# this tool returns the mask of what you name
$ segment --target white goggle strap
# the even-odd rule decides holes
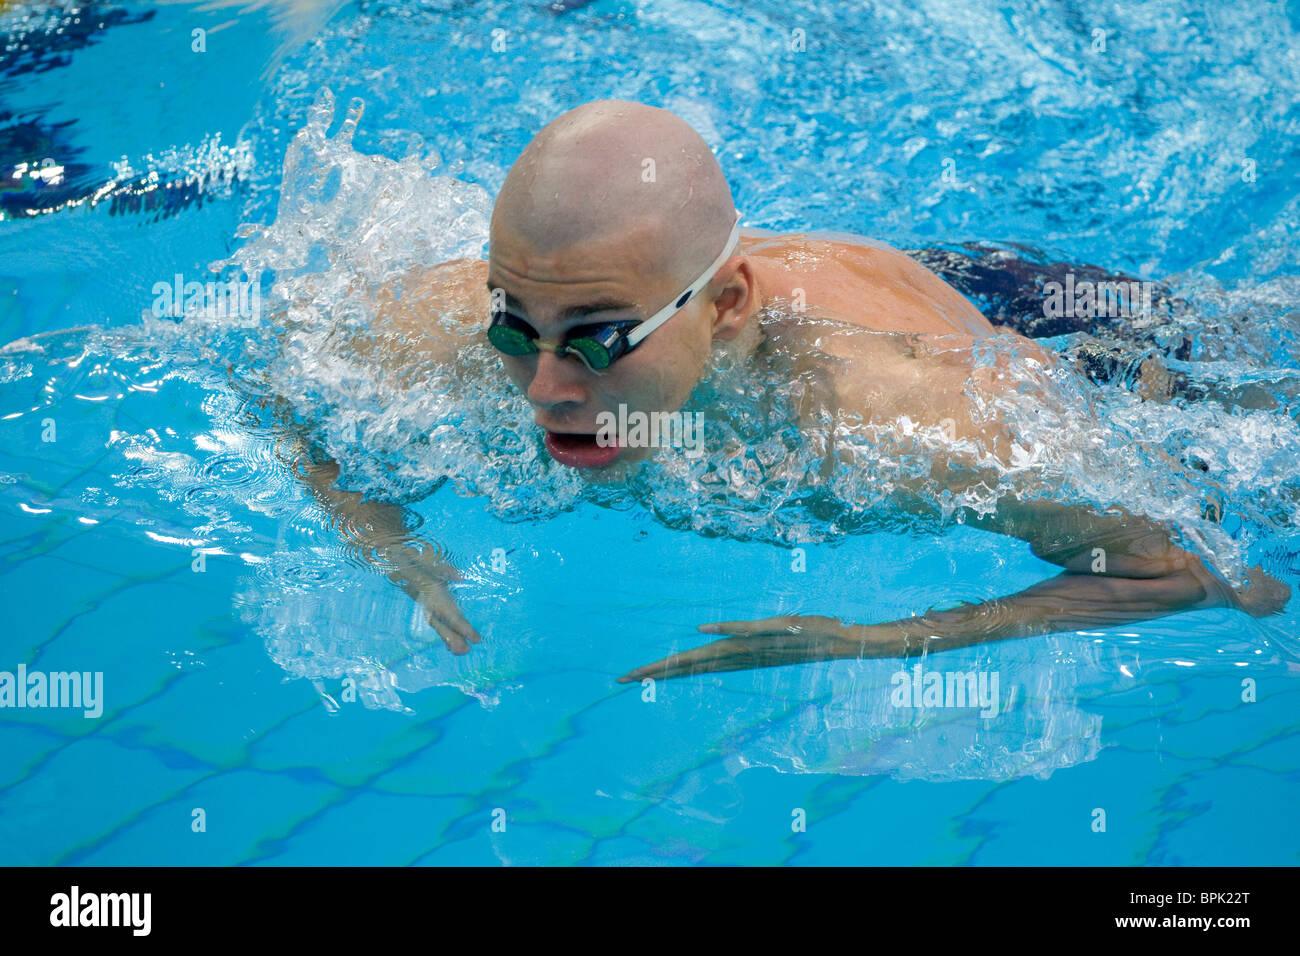
[[[627,337],[628,348],[633,347],[670,319],[710,282],[714,276],[731,255],[733,248],[739,237],[741,214],[738,210],[736,221],[720,255],[700,276],[697,280],[672,302],[647,320],[636,327]]]

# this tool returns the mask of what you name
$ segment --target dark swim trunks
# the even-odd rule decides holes
[[[1083,332],[1068,352],[1083,372],[1095,382],[1134,385],[1145,361],[1155,354],[1174,359],[1190,359],[1191,340],[1177,341],[1173,347],[1157,341],[1156,331],[1169,328],[1166,320],[1186,307],[1161,283],[1149,284],[1149,307],[1143,315],[1108,315],[1106,309],[1083,310],[1079,315],[1072,309],[1048,309],[1052,282],[1060,289],[1080,287],[1082,283],[1120,285],[1130,288],[1141,280],[1132,275],[1109,272],[1099,267],[1056,260],[1039,250],[1023,244],[971,242],[959,246],[902,250],[968,297],[994,325],[1006,327],[1030,338],[1045,338]],[[1168,385],[1169,396],[1195,400],[1203,393],[1179,374],[1170,374]]]
[[[1108,272],[1100,267],[1053,260],[1039,250],[1019,244],[967,243],[957,248],[936,247],[904,251],[970,298],[992,323],[1010,327],[1029,338],[1044,338],[1082,331],[1101,337],[1128,337],[1144,324],[1129,317],[1107,316],[1105,308],[1093,310],[1093,315],[1049,314],[1046,286],[1053,282],[1065,287],[1108,284],[1129,287],[1142,281],[1132,275]],[[1158,283],[1151,283],[1150,316],[1168,314],[1176,304],[1167,288]]]

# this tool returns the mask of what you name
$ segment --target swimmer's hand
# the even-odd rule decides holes
[[[396,554],[390,547],[384,557],[395,566],[387,576],[421,607],[430,626],[436,631],[450,651],[455,654],[469,653],[469,645],[479,643],[482,638],[464,617],[447,588],[447,583],[461,578],[455,568],[433,555],[429,549],[420,550],[405,544]]]
[[[381,570],[422,608],[427,621],[454,655],[468,653],[470,644],[480,642],[480,636],[465,619],[445,585],[460,578],[459,572],[441,557],[437,549],[408,531],[406,510],[394,503],[365,499],[361,494],[336,487],[341,467],[312,448],[306,437],[292,433],[282,437],[282,446],[277,446],[277,454],[306,485],[329,516],[354,558]]]
[[[844,623],[832,617],[789,615],[754,621],[733,621],[701,625],[697,629],[704,633],[728,635],[722,639],[684,653],[674,654],[655,663],[634,670],[617,679],[619,683],[630,683],[648,679],[668,679],[701,673],[741,670],[850,657],[885,657],[902,655],[904,644],[868,626]]]

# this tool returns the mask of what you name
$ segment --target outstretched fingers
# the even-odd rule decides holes
[[[443,640],[448,649],[456,655],[469,653],[469,645],[481,642],[481,637],[463,615],[452,597],[443,589],[431,592],[427,591],[421,595],[420,603],[426,614],[426,619]]]
[[[617,679],[617,683],[632,683],[647,679],[668,679],[702,673],[742,669],[748,666],[742,658],[747,652],[741,642],[728,638],[684,652],[671,655],[659,661],[633,670]]]
[[[652,664],[633,670],[617,680],[620,684],[649,678],[666,679],[694,674],[768,667],[857,655],[861,636],[855,627],[846,625],[834,618],[819,616],[788,615],[753,621],[731,621],[700,625],[700,632],[725,636],[704,646],[669,656]]]

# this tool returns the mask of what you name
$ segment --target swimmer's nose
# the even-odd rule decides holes
[[[552,409],[568,404],[581,404],[588,396],[580,380],[585,370],[579,361],[566,357],[561,357],[549,351],[542,351],[537,357],[535,370],[526,393],[528,400],[537,408]]]

